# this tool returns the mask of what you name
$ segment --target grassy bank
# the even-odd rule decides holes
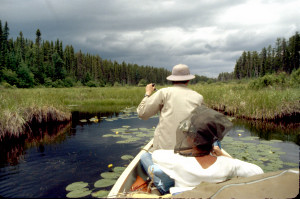
[[[244,83],[216,83],[214,84],[208,84],[204,85],[200,84],[191,86],[191,88],[202,94],[207,105],[213,108],[231,115],[238,117],[250,119],[255,119],[270,120],[279,119],[296,113],[300,114],[300,105],[299,101],[300,97],[300,88],[287,88],[281,89],[271,88],[253,89],[249,88],[248,84]]]
[[[24,89],[0,89],[0,137],[6,134],[18,136],[29,125],[35,122],[62,121],[70,120],[71,116],[71,111],[98,112],[118,111],[126,107],[137,106],[143,97],[145,91],[144,87],[114,87],[92,88],[83,87],[79,88],[46,88]],[[205,104],[211,107],[235,116],[254,119],[262,119],[266,120],[283,117],[291,114],[300,113],[300,106],[299,102],[300,96],[300,89],[296,88],[274,89],[275,88],[250,89],[246,83],[216,83],[212,84],[204,84],[190,85],[189,87],[195,90],[204,96]]]

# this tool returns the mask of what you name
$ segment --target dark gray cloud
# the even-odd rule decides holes
[[[36,30],[40,29],[43,40],[53,40],[60,39],[64,45],[73,45],[75,49],[94,54],[99,54],[103,59],[107,59],[157,67],[163,67],[171,70],[175,64],[184,63],[189,65],[192,73],[211,77],[215,77],[221,72],[232,72],[236,61],[243,51],[254,50],[259,51],[264,47],[274,44],[277,37],[283,37],[288,38],[300,29],[300,13],[298,9],[300,5],[299,0],[226,0],[192,0],[142,0],[117,0],[111,1],[91,0],[1,0],[0,16],[1,22],[7,21],[10,28],[10,37],[16,38],[21,30],[26,38],[34,39]]]

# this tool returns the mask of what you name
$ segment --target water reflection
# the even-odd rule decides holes
[[[69,132],[71,125],[71,120],[70,122],[57,124],[47,125],[43,125],[32,127],[31,130],[17,138],[13,138],[5,137],[0,144],[0,168],[8,164],[13,166],[19,164],[19,162],[24,160],[24,155],[26,150],[30,148],[37,147],[40,153],[44,153],[44,145],[50,145],[55,143],[59,143],[63,142],[66,138],[66,132]]]
[[[300,146],[300,124],[298,123],[289,123],[289,124],[269,122],[264,122],[259,120],[253,121],[243,120],[239,119],[235,119],[234,122],[235,125],[241,126],[246,129],[250,132],[252,136],[257,136],[263,139],[268,140],[275,140],[290,141],[295,143]]]

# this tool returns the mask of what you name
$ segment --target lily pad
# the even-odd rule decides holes
[[[116,120],[113,119],[107,119],[109,118],[105,119],[105,120],[111,122]]]
[[[127,168],[125,167],[117,167],[113,168],[113,171],[120,174]]]
[[[69,184],[66,188],[67,191],[72,191],[84,188],[89,185],[88,184],[88,183],[81,181],[77,182],[75,182],[71,184]]]
[[[140,139],[138,138],[128,138],[125,140],[118,141],[115,143],[121,144],[132,143],[137,141],[138,140]]]
[[[103,172],[105,173],[101,173],[101,177],[102,177],[106,179],[116,179],[121,175],[119,173],[113,172]]]
[[[120,137],[120,135],[116,134],[106,134],[101,137]]]
[[[253,138],[249,136],[250,137],[245,137],[239,139],[245,141],[255,140]]]
[[[134,158],[132,155],[123,155],[121,158],[121,159],[126,160],[130,160]]]
[[[107,187],[113,185],[116,181],[116,179],[101,179],[99,180],[94,183],[94,187],[99,188]]]
[[[241,133],[246,132],[243,130],[237,130],[234,132]]]
[[[92,191],[86,188],[82,188],[84,189],[80,189],[69,192],[66,196],[68,198],[79,198],[84,197],[90,195]]]
[[[281,140],[270,140],[270,142],[284,142]]]
[[[264,161],[268,161],[269,159],[265,157],[261,157],[260,159],[259,157],[259,160]]]
[[[100,198],[104,198],[108,196],[109,192],[110,191],[104,190],[99,190],[101,191],[94,192],[91,194],[93,197]]]
[[[298,167],[300,165],[297,163],[285,162],[282,164],[293,167]]]

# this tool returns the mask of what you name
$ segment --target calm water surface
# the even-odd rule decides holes
[[[48,133],[44,137],[41,132],[37,131],[34,136],[16,142],[0,143],[0,185],[0,196],[11,198],[65,198],[68,192],[65,190],[66,186],[74,182],[83,181],[89,183],[89,187],[93,187],[94,183],[101,178],[100,174],[109,171],[107,165],[112,164],[115,166],[127,166],[131,160],[120,159],[124,155],[130,155],[134,156],[139,152],[140,148],[148,142],[153,134],[153,127],[158,123],[158,117],[153,117],[146,121],[138,119],[136,113],[102,114],[74,113],[72,123],[52,129],[42,129]],[[299,159],[299,145],[296,144],[298,135],[279,136],[275,137],[275,141],[266,141],[265,133],[261,134],[256,130],[258,129],[236,122],[234,127],[228,134],[223,146],[227,151],[226,146],[230,147],[230,143],[241,143],[237,147],[245,148],[242,143],[254,144],[263,144],[269,146],[266,150],[272,151],[273,149],[281,152],[280,161],[285,162],[294,163],[289,165],[282,164],[282,169],[298,167]],[[148,135],[143,137],[133,133],[131,136],[138,139],[130,140],[128,131]],[[95,116],[97,116],[98,122],[88,121]],[[122,137],[112,136],[118,134],[126,135]],[[124,133],[121,128],[125,128],[128,132]],[[129,142],[122,143],[125,139]],[[264,161],[269,162],[264,159],[258,161]],[[105,189],[110,190],[111,186]],[[85,118],[87,122],[83,121]]]

